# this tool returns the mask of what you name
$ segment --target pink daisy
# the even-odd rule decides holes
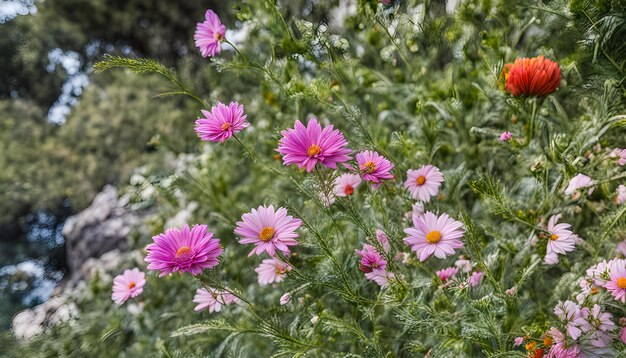
[[[236,102],[232,102],[227,106],[219,101],[217,106],[212,106],[211,111],[201,110],[205,118],[196,119],[195,131],[202,141],[223,142],[229,138],[235,133],[239,132],[251,125],[246,120],[248,115],[244,115],[244,107]]]
[[[620,331],[619,337],[621,341],[625,344],[626,344],[626,327],[622,327]]]
[[[551,258],[555,254],[567,255],[565,254],[574,250],[576,237],[570,229],[572,225],[565,223],[556,224],[561,217],[561,214],[551,216],[548,222],[547,230],[550,234],[547,245],[547,252],[546,257],[550,256]],[[558,258],[554,257],[554,258],[558,263]],[[553,262],[555,260],[548,260],[549,262]]]
[[[471,287],[475,287],[480,285],[485,275],[485,273],[484,272],[476,271],[472,273],[469,279],[469,284]]]
[[[220,44],[224,39],[226,28],[220,21],[219,17],[211,10],[207,10],[205,14],[205,21],[197,24],[196,30],[194,36],[195,44],[200,50],[203,57],[211,57],[221,53],[221,46]]]
[[[609,262],[609,280],[603,286],[612,294],[615,299],[624,303],[626,302],[626,260],[616,259]]]
[[[432,165],[426,165],[416,170],[410,168],[407,172],[407,179],[403,186],[410,192],[412,198],[424,202],[429,202],[431,197],[437,195],[439,188],[444,181],[443,175],[439,169]]]
[[[437,271],[436,274],[442,282],[446,282],[457,274],[459,270],[457,267],[448,267],[448,268],[441,270]]]
[[[340,176],[335,180],[335,185],[334,192],[336,196],[342,197],[346,197],[352,195],[355,191],[355,190],[362,181],[359,175],[355,174],[348,173]]]
[[[365,277],[369,280],[373,281],[380,286],[384,288],[388,287],[389,281],[396,276],[391,272],[386,271],[385,269],[378,268],[374,269],[370,272],[365,273]]]
[[[192,301],[199,304],[193,309],[196,311],[201,311],[206,309],[210,312],[217,312],[221,311],[222,306],[233,304],[237,304],[240,302],[238,298],[232,294],[228,292],[221,291],[214,288],[209,287],[208,290],[201,288],[197,289],[196,294]]]
[[[616,190],[615,203],[619,205],[624,204],[626,201],[626,186],[620,184]]]
[[[448,255],[453,255],[456,249],[462,248],[464,245],[459,239],[463,237],[464,231],[461,227],[462,223],[451,218],[445,213],[438,217],[431,212],[426,212],[423,216],[414,218],[414,227],[403,230],[408,236],[403,240],[407,245],[411,246],[411,250],[415,251],[421,262],[429,258],[432,254],[441,259],[445,258]]]
[[[506,131],[500,135],[500,136],[498,140],[502,142],[511,140],[513,136],[512,135],[510,132]]]
[[[589,325],[590,326],[586,328],[592,328],[603,332],[610,331],[616,328],[615,324],[612,320],[612,314],[608,312],[603,312],[600,306],[594,303],[594,306],[590,309],[586,307],[581,310],[581,313],[584,319],[588,321]]]
[[[131,298],[139,296],[143,292],[143,288],[146,282],[144,273],[137,268],[131,269],[126,269],[122,274],[115,277],[113,282],[114,282],[112,290],[112,299],[116,304],[120,305],[122,304]]]
[[[589,187],[588,194],[589,196],[593,192],[594,188],[593,187],[593,180],[588,176],[580,173],[573,177],[570,181],[565,191],[565,195],[571,195],[575,193],[578,189],[587,188]]]
[[[463,255],[460,255],[458,260],[456,261],[455,262],[455,266],[462,270],[464,272],[468,273],[472,271],[472,266],[471,261],[466,259]]]
[[[566,336],[555,327],[551,327],[548,333],[556,343],[552,345],[548,353],[545,357],[550,358],[578,358],[581,352],[581,348],[577,345],[567,345],[567,340]]]
[[[360,270],[366,273],[368,273],[375,269],[386,269],[387,262],[374,246],[368,244],[364,244],[362,250],[355,250],[356,254],[361,258],[359,266]]]
[[[386,253],[389,253],[390,249],[390,245],[388,236],[381,230],[380,229],[376,229],[375,234],[378,241],[381,245],[381,246]]]
[[[160,271],[159,278],[176,271],[189,272],[194,276],[199,274],[205,269],[209,269],[215,267],[219,262],[218,258],[223,251],[219,239],[213,237],[213,233],[206,230],[208,225],[194,225],[191,229],[186,224],[182,229],[174,228],[170,228],[163,233],[153,237],[154,243],[146,247],[147,254],[145,261],[149,263],[147,269]]]
[[[292,270],[292,267],[284,262],[275,258],[269,259],[264,259],[260,265],[260,266],[255,269],[258,275],[258,280],[259,284],[264,285],[281,282],[287,275],[287,272]]]
[[[561,321],[565,324],[567,332],[574,340],[578,339],[588,324],[582,316],[581,311],[581,307],[574,302],[568,300],[564,302],[559,302],[554,309],[554,314],[561,319]]]
[[[305,127],[298,119],[295,123],[294,128],[290,128],[281,132],[283,137],[280,139],[277,151],[283,155],[283,161],[284,165],[290,165],[295,164],[300,168],[306,168],[308,173],[315,167],[318,162],[329,168],[335,169],[337,164],[348,161],[351,150],[347,148],[348,143],[341,132],[330,125],[322,129],[321,125],[315,119],[311,119]]]
[[[260,206],[256,209],[252,209],[251,212],[242,215],[242,221],[236,222],[235,234],[241,237],[240,243],[243,244],[253,243],[255,247],[248,256],[255,254],[259,255],[266,251],[270,256],[274,257],[277,249],[285,254],[291,253],[288,247],[297,245],[295,238],[299,237],[296,231],[302,224],[301,220],[288,215],[285,208],[274,209],[273,204],[268,207],[264,206]]]
[[[368,181],[373,183],[373,187],[376,188],[381,185],[382,181],[395,178],[390,171],[395,167],[389,160],[384,157],[379,155],[377,152],[367,150],[356,154],[356,158],[363,180]]]
[[[619,157],[618,163],[621,167],[622,166],[626,165],[626,149],[616,148],[611,152],[611,157]]]

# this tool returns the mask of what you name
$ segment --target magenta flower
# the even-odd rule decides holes
[[[269,259],[264,259],[260,265],[260,266],[255,269],[258,275],[258,280],[259,284],[264,285],[281,282],[287,275],[287,272],[292,270],[292,267],[288,264],[282,261],[275,258]]]
[[[567,340],[566,336],[555,327],[551,327],[547,333],[556,343],[552,345],[546,357],[551,358],[578,358],[581,352],[580,346],[576,345],[567,346]]]
[[[395,167],[389,160],[384,157],[379,155],[377,152],[367,150],[356,154],[356,158],[363,180],[373,183],[373,187],[376,188],[381,185],[382,181],[395,178],[390,171]]]
[[[577,236],[570,231],[571,225],[566,223],[557,224],[557,223],[561,217],[561,214],[551,216],[548,222],[547,230],[550,234],[547,245],[547,252],[544,261],[549,264],[558,262],[558,258],[556,254],[566,255],[566,253],[574,250]]]
[[[355,250],[356,254],[361,258],[359,267],[362,272],[368,273],[375,269],[386,269],[387,262],[374,246],[368,244],[364,244],[362,250]]]
[[[294,128],[290,128],[281,132],[283,137],[280,139],[277,151],[283,155],[283,161],[284,165],[290,165],[295,164],[300,168],[306,168],[308,173],[315,167],[318,162],[329,168],[335,169],[337,164],[345,162],[350,159],[348,154],[352,151],[347,147],[348,143],[341,132],[330,125],[323,129],[316,119],[311,119],[305,127],[298,119],[295,123]]]
[[[484,272],[476,271],[472,273],[469,279],[469,284],[471,287],[475,287],[480,285],[485,274]]]
[[[222,306],[233,304],[237,304],[241,301],[237,297],[230,293],[225,291],[221,291],[214,288],[209,287],[208,290],[201,288],[197,289],[196,294],[192,301],[199,304],[193,309],[196,311],[201,311],[206,309],[210,312],[217,312],[221,311]]]
[[[517,346],[521,345],[523,343],[524,339],[523,337],[516,337],[514,340],[514,345]]]
[[[268,207],[264,206],[260,206],[256,209],[252,209],[251,212],[242,215],[242,221],[237,222],[235,232],[241,239],[239,243],[244,244],[253,243],[255,246],[248,256],[255,254],[259,255],[265,251],[274,258],[277,249],[285,254],[291,253],[288,247],[297,245],[295,238],[299,237],[296,231],[302,224],[301,220],[288,215],[285,208],[274,209],[273,204]]]
[[[219,101],[217,106],[212,106],[211,111],[201,110],[205,118],[196,119],[195,131],[202,141],[223,142],[238,132],[250,126],[250,123],[246,122],[247,115],[244,115],[244,107],[236,102],[232,102],[227,106]]]
[[[589,196],[593,192],[594,188],[593,187],[593,180],[589,177],[583,174],[578,173],[575,177],[573,177],[570,181],[565,191],[565,195],[571,195],[575,193],[578,189],[587,188],[589,187],[588,194]]]
[[[390,249],[390,245],[388,236],[381,230],[380,229],[376,229],[375,234],[378,241],[381,245],[381,246],[386,253],[389,253]]]
[[[195,44],[200,50],[203,57],[213,57],[221,52],[221,43],[224,39],[226,28],[220,21],[219,17],[211,10],[207,10],[205,14],[205,21],[197,24],[196,30],[194,36]]]
[[[131,298],[139,296],[143,292],[143,288],[146,282],[144,273],[137,268],[131,269],[126,269],[122,274],[115,277],[113,282],[112,295],[112,299],[116,304],[120,305],[122,304]]]
[[[290,302],[291,300],[291,293],[287,292],[280,297],[279,301],[280,305],[284,305]]]
[[[616,192],[615,203],[618,205],[624,204],[626,201],[626,186],[620,184],[616,190]]]
[[[439,169],[432,165],[426,165],[416,170],[410,168],[407,172],[407,179],[403,186],[410,192],[412,198],[424,202],[429,202],[431,197],[437,195],[439,191],[439,188],[444,181],[443,175]]]
[[[414,227],[403,230],[408,236],[403,240],[407,245],[411,246],[411,250],[415,251],[421,262],[425,261],[433,254],[438,258],[442,259],[449,255],[453,255],[456,249],[462,248],[464,245],[459,239],[463,237],[464,231],[461,227],[462,223],[451,218],[445,213],[438,217],[431,212],[427,212],[421,217],[414,218]]]
[[[603,286],[612,294],[615,299],[624,303],[626,302],[626,260],[618,259],[614,259],[609,262],[609,280]]]
[[[511,140],[513,136],[510,132],[506,131],[500,135],[500,136],[498,140],[502,142]]]
[[[145,261],[149,263],[147,269],[160,271],[159,278],[176,271],[189,272],[194,276],[199,274],[205,269],[209,269],[215,267],[219,262],[219,257],[223,251],[219,239],[213,237],[213,233],[208,231],[206,225],[194,225],[191,229],[186,224],[182,229],[174,228],[170,228],[163,233],[153,237],[154,243],[146,247],[147,254]]]
[[[444,283],[453,277],[458,273],[459,269],[456,267],[448,267],[448,268],[441,270],[437,271],[436,274],[439,278]]]
[[[355,190],[362,181],[359,175],[357,174],[346,173],[338,177],[335,181],[335,185],[334,192],[335,196],[344,197],[349,196],[353,194]]]

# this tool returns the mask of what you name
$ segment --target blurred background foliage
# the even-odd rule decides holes
[[[513,337],[524,327],[546,328],[553,303],[568,293],[560,278],[568,271],[581,273],[587,267],[577,261],[593,262],[608,252],[623,235],[626,224],[620,223],[608,239],[604,234],[615,186],[609,182],[594,193],[595,202],[571,203],[561,197],[563,181],[580,171],[602,180],[619,171],[609,160],[589,161],[590,153],[600,157],[607,153],[593,148],[624,146],[624,125],[601,136],[596,135],[612,116],[624,113],[626,47],[623,42],[626,7],[621,0],[498,1],[494,0],[438,1],[397,1],[389,8],[374,0],[355,0],[356,13],[345,16],[338,10],[346,1],[276,1],[286,26],[270,1],[107,1],[49,0],[35,3],[37,13],[0,23],[0,70],[5,74],[0,85],[0,220],[4,241],[19,240],[26,214],[45,209],[61,217],[83,209],[106,182],[124,187],[137,167],[150,174],[142,186],[155,187],[160,213],[150,224],[155,234],[191,200],[199,203],[190,222],[208,223],[228,248],[217,272],[255,301],[286,335],[313,344],[331,343],[337,351],[379,355],[378,347],[390,348],[397,356],[423,355],[435,346],[438,356],[507,354]],[[273,157],[280,130],[312,115],[327,119],[347,134],[352,150],[377,149],[391,158],[398,174],[427,162],[436,163],[447,174],[443,193],[432,209],[451,213],[468,212],[478,225],[475,236],[502,290],[519,283],[523,299],[513,302],[496,295],[466,297],[472,308],[457,315],[455,301],[427,292],[428,278],[413,278],[414,299],[398,303],[395,292],[384,296],[355,269],[354,248],[366,233],[346,222],[332,226],[311,200],[298,195],[291,183],[277,180],[247,158],[235,144],[200,144],[192,129],[199,112],[198,104],[184,97],[156,97],[172,88],[165,79],[152,75],[134,75],[124,69],[93,75],[89,68],[106,53],[130,57],[151,57],[173,69],[184,84],[207,102],[238,100],[245,105],[252,128],[241,135],[254,152],[269,161]],[[217,316],[192,312],[191,297],[197,285],[188,277],[151,278],[140,303],[119,308],[110,301],[111,276],[101,276],[91,281],[78,301],[82,317],[18,347],[9,333],[0,336],[0,347],[16,347],[8,355],[131,357],[141,355],[179,357],[225,354],[229,356],[298,352],[303,347],[276,338],[275,330],[253,340],[247,339],[253,320],[240,308],[229,308]],[[245,212],[261,203],[286,205],[301,210],[326,237],[344,236],[334,247],[358,297],[372,299],[377,306],[337,299],[337,292],[315,285],[301,297],[306,304],[277,308],[279,289],[259,288],[246,249],[236,244],[232,225]],[[546,101],[540,114],[542,138],[528,148],[503,148],[495,138],[506,129],[523,138],[528,104],[507,97],[495,84],[503,63],[540,54],[558,61],[564,76],[561,89]],[[594,246],[566,257],[564,266],[535,268],[527,249],[516,244],[527,235],[510,217],[533,222],[557,208],[569,214],[577,232]],[[215,10],[228,28],[248,37],[239,45],[264,71],[249,66],[229,50],[212,61],[202,59],[193,45],[193,30],[207,8]],[[368,196],[359,208],[365,213],[386,206],[386,215],[371,214],[371,222],[384,228],[399,250],[409,201],[398,192],[392,202],[383,200],[384,194]],[[311,236],[303,235],[299,259],[311,266],[316,282],[336,283],[337,279]],[[50,110],[63,95],[64,83],[84,72],[90,83],[68,97],[77,99],[62,123],[50,122]],[[199,328],[202,336],[183,331],[170,339],[175,330],[208,317],[221,320]],[[546,273],[541,287],[556,288],[549,295],[524,280],[536,271]],[[481,176],[500,178],[507,196],[488,180],[467,183]],[[306,188],[316,188],[312,178],[293,172]],[[480,317],[488,326],[457,325]],[[140,250],[151,238],[139,237],[133,245]],[[322,315],[323,325],[311,326],[309,318]],[[285,283],[285,290],[303,284],[296,279]],[[330,209],[332,218],[346,219],[335,207]],[[77,66],[64,66],[62,59],[76,59]],[[594,214],[573,215],[584,206]],[[422,341],[414,340],[415,335],[434,335]],[[182,168],[171,160],[184,157]],[[129,267],[142,262],[126,258]],[[511,212],[489,209],[500,205]]]

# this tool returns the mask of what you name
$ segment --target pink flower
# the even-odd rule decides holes
[[[584,328],[588,327],[588,324],[582,316],[580,306],[575,303],[568,300],[564,302],[560,302],[555,306],[554,311],[555,315],[561,319],[565,325],[568,333],[575,341],[581,335],[582,331],[581,327]]]
[[[285,254],[290,254],[289,246],[294,246],[298,244],[295,239],[299,235],[295,232],[302,224],[301,220],[288,215],[286,208],[278,208],[276,212],[272,204],[268,207],[264,206],[260,206],[256,209],[252,209],[251,212],[242,215],[242,221],[236,222],[235,234],[243,238],[238,242],[242,244],[253,243],[255,247],[248,256],[255,254],[259,255],[266,251],[270,256],[274,257],[277,249]]]
[[[505,289],[505,294],[507,294],[509,296],[514,296],[517,292],[517,288],[518,287],[514,286],[510,288],[506,290]]]
[[[174,228],[168,229],[163,233],[153,237],[154,243],[147,246],[145,251],[149,252],[144,260],[150,264],[146,267],[150,270],[159,270],[161,277],[176,271],[189,272],[194,276],[199,274],[205,269],[209,269],[215,267],[219,262],[218,258],[223,251],[219,239],[213,237],[213,233],[208,231],[206,225],[194,225],[191,229],[186,224],[182,229]]]
[[[459,270],[457,267],[448,267],[448,268],[441,270],[437,271],[436,274],[439,278],[444,283],[457,274]]]
[[[358,174],[347,173],[340,176],[335,180],[335,185],[334,192],[336,196],[342,197],[346,197],[352,195],[362,180]]]
[[[622,327],[620,331],[619,337],[624,344],[626,344],[626,327]]]
[[[264,259],[260,265],[260,266],[255,269],[258,275],[258,280],[259,284],[264,285],[281,282],[287,275],[287,272],[292,270],[292,267],[284,262],[275,258],[269,259]]]
[[[458,260],[456,261],[455,262],[455,266],[459,267],[462,271],[467,273],[471,271],[472,269],[472,265],[470,260],[465,259],[463,255],[460,255]]]
[[[226,28],[220,21],[219,17],[211,10],[207,10],[205,14],[205,21],[197,24],[196,30],[194,36],[195,44],[200,50],[203,57],[211,57],[221,53],[221,47],[220,43],[224,39]]]
[[[445,213],[438,217],[431,212],[426,212],[424,216],[415,218],[413,222],[415,227],[403,230],[408,236],[403,240],[407,245],[411,246],[411,250],[415,251],[421,262],[429,258],[432,254],[441,259],[445,258],[448,255],[453,255],[456,249],[464,247],[463,243],[459,239],[463,237],[464,231],[461,227],[462,223],[452,219]]]
[[[389,253],[390,249],[390,245],[388,236],[381,230],[380,229],[376,229],[375,233],[377,239],[386,253]]]
[[[139,296],[143,292],[143,288],[146,282],[144,273],[137,268],[131,269],[126,269],[122,274],[115,277],[113,282],[114,282],[112,290],[112,299],[116,304],[120,305],[122,304],[131,298]]]
[[[603,312],[600,306],[595,303],[591,310],[585,307],[581,311],[583,318],[590,324],[582,331],[587,331],[591,328],[601,331],[605,332],[610,331],[616,328],[615,324],[612,320],[612,314],[608,312]]]
[[[511,140],[513,136],[512,135],[510,132],[506,131],[500,135],[500,136],[498,140],[502,142]]]
[[[609,280],[603,286],[612,294],[615,299],[624,303],[626,302],[626,260],[614,259],[609,262]]]
[[[593,192],[594,188],[593,187],[593,180],[589,177],[580,173],[573,177],[570,181],[567,188],[565,190],[565,195],[571,195],[575,193],[579,189],[585,188],[589,187],[588,194],[589,196]]]
[[[438,168],[432,165],[426,165],[416,170],[410,168],[407,172],[407,179],[403,186],[410,192],[412,198],[424,202],[429,202],[431,197],[437,195],[439,191],[439,188],[444,181],[444,176]]]
[[[277,151],[283,155],[283,161],[284,165],[296,164],[300,168],[306,168],[308,173],[315,167],[318,162],[331,169],[335,169],[337,164],[345,162],[350,159],[348,155],[351,151],[347,148],[348,143],[341,132],[330,125],[323,129],[316,119],[311,119],[305,127],[298,119],[295,123],[295,127],[280,132],[284,136],[280,139]]]
[[[223,142],[229,138],[234,134],[250,126],[250,123],[246,122],[247,115],[244,115],[244,107],[236,102],[232,102],[227,106],[219,101],[217,105],[211,108],[211,112],[204,110],[200,110],[205,117],[196,120],[195,131],[202,141]]]
[[[207,309],[211,312],[219,312],[223,306],[231,304],[237,304],[240,302],[238,298],[232,294],[228,292],[221,291],[214,288],[209,287],[208,290],[201,288],[197,289],[196,294],[192,301],[199,304],[194,308],[195,311],[199,311]]]
[[[485,274],[484,272],[476,271],[474,272],[473,272],[469,279],[469,285],[472,287],[476,287],[480,285]]]
[[[391,272],[389,272],[384,269],[377,268],[379,269],[373,269],[371,272],[365,273],[365,277],[369,280],[373,281],[383,288],[388,287],[389,281],[396,276]]]
[[[514,340],[514,344],[515,346],[519,346],[519,345],[523,344],[524,338],[522,337],[516,337]]]
[[[589,278],[591,278],[596,286],[603,286],[606,282],[609,277],[608,272],[609,272],[609,268],[613,261],[608,262],[604,260],[586,270],[586,273]]]
[[[546,261],[553,261],[548,259],[550,255],[558,261],[554,254],[559,254],[563,255],[574,250],[576,236],[570,231],[571,225],[566,223],[556,224],[561,217],[561,214],[551,216],[548,222],[547,231],[551,234],[548,239],[547,248]]]
[[[360,270],[366,273],[370,272],[374,269],[386,269],[387,262],[374,246],[368,244],[364,244],[362,250],[355,250],[356,254],[361,258],[359,266]]]
[[[279,301],[281,305],[284,305],[290,302],[291,298],[291,292],[290,294],[289,292],[284,294],[280,297]]]
[[[618,164],[621,166],[626,165],[626,149],[616,148],[611,152],[611,157],[619,157]]]
[[[367,150],[356,154],[356,158],[363,180],[373,183],[373,187],[376,188],[381,185],[382,181],[395,178],[390,171],[395,167],[389,160],[384,157],[379,155],[377,152]]]
[[[556,344],[552,345],[549,352],[545,357],[548,358],[578,358],[581,352],[580,346],[576,345],[567,346],[567,341],[566,336],[555,327],[551,327],[547,334],[552,337]]]
[[[615,203],[619,205],[624,204],[626,201],[626,186],[620,184],[616,190],[616,192]]]

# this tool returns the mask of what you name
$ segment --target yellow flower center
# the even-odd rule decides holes
[[[546,347],[551,346],[553,342],[551,338],[552,337],[546,336],[544,339],[543,343],[544,347]]]
[[[369,161],[364,164],[364,170],[366,173],[370,173],[374,172],[376,168],[376,164],[372,161]]]
[[[276,267],[275,269],[275,273],[278,275],[284,274],[285,272],[285,270],[281,267]]]
[[[558,239],[558,236],[556,234],[552,234],[550,237],[550,240],[554,240],[553,241]]]
[[[617,279],[617,286],[622,289],[626,289],[626,278],[622,277],[621,277]]]
[[[222,131],[224,131],[228,130],[231,126],[231,124],[229,123],[223,123],[221,126]]]
[[[314,144],[312,145],[311,145],[307,151],[307,155],[310,157],[314,157],[316,155],[320,154],[321,150],[321,149],[318,145]]]
[[[438,243],[441,239],[441,232],[434,230],[436,231],[432,231],[427,234],[425,240],[430,244],[434,244]]]
[[[426,182],[426,178],[423,176],[419,176],[416,181],[416,184],[420,186],[424,184]]]
[[[132,288],[136,287],[136,283],[133,281],[131,281],[128,286],[129,289],[134,289]]]
[[[271,227],[264,227],[261,231],[259,235],[260,240],[264,241],[262,242],[266,242],[270,241],[273,237],[275,232],[273,228]]]
[[[175,255],[175,261],[184,261],[188,260],[191,256],[191,248],[188,246],[181,246],[177,251]]]
[[[224,38],[223,37],[220,33],[216,32],[214,34],[214,38],[219,41],[220,41]]]

